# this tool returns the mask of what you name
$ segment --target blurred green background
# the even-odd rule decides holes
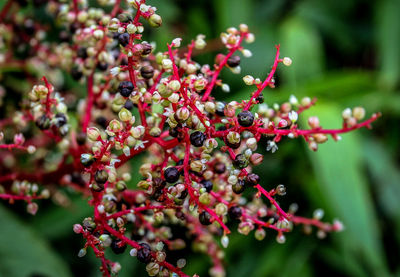
[[[311,217],[314,209],[323,208],[326,212],[324,219],[331,222],[335,218],[342,220],[346,228],[342,233],[329,234],[326,239],[320,240],[314,235],[306,236],[299,227],[287,236],[287,243],[281,246],[275,242],[276,232],[268,231],[264,242],[255,241],[253,234],[246,237],[234,232],[230,237],[231,242],[226,252],[227,276],[400,276],[400,201],[399,136],[400,99],[399,92],[400,66],[400,1],[389,0],[375,1],[349,0],[345,1],[317,0],[288,1],[282,0],[234,0],[184,1],[163,0],[148,2],[158,8],[158,13],[163,16],[164,26],[148,35],[158,44],[157,50],[164,50],[164,44],[179,35],[187,43],[199,33],[205,34],[209,39],[217,41],[220,33],[228,27],[247,23],[256,36],[256,42],[246,47],[253,52],[253,57],[242,60],[240,77],[249,74],[263,79],[272,65],[276,44],[281,44],[281,54],[293,58],[292,67],[280,67],[277,76],[277,89],[264,91],[266,104],[287,101],[290,95],[317,97],[319,102],[306,115],[319,115],[323,128],[337,128],[341,126],[341,112],[345,107],[364,106],[369,114],[379,111],[384,114],[374,125],[372,130],[360,130],[343,136],[343,140],[336,143],[331,141],[321,146],[318,152],[311,152],[303,141],[284,139],[275,154],[267,153],[264,164],[256,169],[262,177],[264,187],[271,188],[281,183],[287,185],[288,193],[280,201],[285,210],[293,201],[299,204],[299,215]],[[72,232],[72,225],[92,213],[83,200],[71,192],[66,192],[72,201],[68,210],[49,203],[43,203],[36,217],[27,217],[21,204],[20,212],[11,209],[3,202],[0,207],[0,276],[99,276],[98,263],[92,252],[80,260],[76,255],[84,241]],[[225,82],[231,85],[231,93],[227,94],[217,89],[215,95],[218,99],[239,100],[251,95],[239,77],[226,70],[222,73]],[[211,262],[206,256],[196,253],[186,253],[188,262],[185,273],[206,275]],[[117,258],[124,265],[120,276],[145,276],[144,267],[127,254]],[[196,61],[211,63],[215,51],[194,57]],[[132,166],[137,168],[141,161],[133,161]]]

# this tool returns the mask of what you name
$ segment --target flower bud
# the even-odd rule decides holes
[[[243,80],[246,85],[252,85],[254,82],[254,77],[250,75],[247,75],[243,77]]]
[[[151,27],[153,27],[157,28],[161,26],[162,24],[162,20],[161,16],[158,16],[160,15],[154,13],[154,14],[149,17],[148,21]]]
[[[100,137],[100,132],[98,128],[94,127],[89,127],[87,130],[87,136],[89,140],[93,141],[97,141],[101,136]]]
[[[286,66],[290,66],[292,64],[292,60],[288,57],[284,57],[283,60],[283,64]]]
[[[309,126],[313,129],[320,127],[320,125],[319,118],[315,116],[313,116],[309,118],[308,121]]]
[[[120,120],[124,122],[129,122],[132,124],[135,122],[130,122],[131,121],[133,117],[131,112],[125,108],[122,108],[118,114]]]
[[[355,107],[353,110],[353,116],[358,120],[362,120],[365,116],[365,109],[361,107]]]

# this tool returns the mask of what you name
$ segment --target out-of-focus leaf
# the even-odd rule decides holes
[[[400,219],[400,188],[399,184],[400,176],[400,170],[394,165],[396,164],[383,145],[379,141],[370,139],[365,139],[363,155],[373,179],[378,186],[375,188],[379,203],[387,215],[387,216]]]
[[[368,192],[366,182],[361,170],[362,160],[361,147],[359,137],[354,133],[343,135],[343,140],[335,143],[331,139],[325,144],[320,146],[318,151],[309,153],[318,182],[321,197],[327,205],[328,210],[343,221],[347,229],[336,237],[341,245],[341,249],[349,254],[349,258],[345,260],[344,268],[350,263],[356,263],[367,275],[367,272],[377,276],[387,276],[387,271],[383,257],[378,228],[378,223],[373,209],[371,197]],[[333,106],[320,104],[312,110],[318,115],[322,124],[326,128],[333,128],[341,125],[340,111]],[[315,193],[314,188],[310,187],[310,193]],[[306,121],[304,115],[302,120]]]
[[[217,27],[220,31],[224,31],[227,27],[237,27],[240,23],[245,23],[249,24],[254,21],[252,19],[252,11],[253,1],[231,0],[220,0],[218,1],[212,1],[214,5],[215,10],[218,15],[217,20]]]
[[[34,221],[32,222],[36,230],[42,234],[48,239],[54,239],[62,237],[72,233],[72,228],[73,224],[81,222],[84,218],[88,216],[92,213],[93,209],[92,207],[88,205],[87,201],[84,197],[79,196],[71,198],[71,203],[68,207],[54,206],[50,209],[40,210],[40,213]]]
[[[282,24],[281,31],[282,37],[281,35],[281,57],[288,56],[294,61],[290,68],[282,70],[285,84],[296,86],[309,80],[318,77],[322,74],[324,67],[324,57],[322,51],[322,45],[321,40],[314,27],[298,17],[291,17]]]
[[[400,2],[395,0],[388,0],[375,3],[376,7],[376,23],[377,31],[376,42],[378,47],[380,59],[380,82],[382,86],[388,89],[392,89],[399,83],[400,77],[400,19],[399,15],[400,7]]]
[[[0,245],[0,275],[10,277],[27,277],[35,275],[46,276],[54,276],[65,277],[72,276],[68,268],[60,257],[55,253],[41,236],[33,231],[2,206],[0,206],[0,222],[1,228]]]

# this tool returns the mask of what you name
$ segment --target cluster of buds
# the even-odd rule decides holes
[[[228,102],[218,101],[212,95],[217,86],[228,93],[231,88],[220,79],[220,73],[225,67],[240,75],[240,53],[247,58],[253,54],[241,44],[256,40],[246,24],[228,29],[220,35],[225,50],[216,56],[214,65],[201,65],[192,59],[194,48],[198,51],[206,48],[205,35],[199,35],[183,48],[181,38],[174,39],[164,50],[156,52],[154,44],[141,40],[145,25],[159,28],[163,22],[156,8],[146,4],[144,0],[127,0],[127,8],[123,10],[121,1],[99,1],[100,8],[89,7],[87,1],[77,0],[69,3],[47,2],[46,8],[65,29],[60,34],[60,43],[45,43],[44,28],[30,19],[23,21],[32,25],[28,30],[35,38],[21,43],[27,48],[34,48],[38,53],[19,65],[25,69],[27,63],[34,63],[56,82],[60,72],[67,72],[78,82],[87,85],[87,97],[75,102],[76,112],[69,116],[61,93],[54,93],[52,85],[43,77],[44,84],[36,84],[27,95],[29,105],[14,115],[20,128],[29,128],[26,123],[32,121],[36,123],[37,128],[32,139],[44,152],[52,146],[46,137],[55,141],[61,153],[58,164],[51,170],[32,173],[14,172],[8,167],[0,167],[1,178],[0,199],[28,201],[28,212],[35,214],[38,206],[31,200],[50,197],[48,189],[42,189],[40,194],[38,183],[42,186],[63,184],[90,196],[88,204],[94,207],[94,213],[73,226],[74,232],[83,236],[85,243],[77,255],[82,258],[90,248],[100,260],[102,274],[107,277],[118,273],[122,265],[107,258],[107,248],[119,255],[126,252],[145,264],[149,276],[187,276],[184,272],[185,258],[170,262],[166,252],[188,247],[188,242],[211,258],[213,265],[209,272],[213,276],[225,276],[222,248],[228,248],[232,223],[238,223],[237,231],[245,236],[253,233],[257,241],[266,238],[266,230],[273,230],[277,243],[285,243],[286,235],[296,225],[303,225],[307,234],[316,227],[318,238],[324,238],[328,232],[343,230],[343,226],[337,219],[331,224],[322,222],[323,210],[316,210],[312,218],[296,216],[297,205],[293,204],[285,211],[276,200],[286,194],[286,186],[269,184],[253,171],[253,167],[263,165],[264,155],[256,152],[261,146],[272,154],[278,150],[278,145],[283,137],[296,138],[302,137],[314,151],[331,136],[335,141],[340,138],[339,134],[370,125],[380,114],[375,114],[363,122],[365,112],[363,108],[346,109],[343,113],[343,127],[338,129],[323,129],[317,116],[308,118],[308,127],[302,129],[298,124],[300,114],[314,105],[316,100],[306,97],[300,100],[293,96],[285,103],[268,106],[264,101],[263,90],[275,87],[274,75],[279,64],[290,66],[292,61],[289,57],[280,58],[279,44],[271,70],[264,80],[248,75],[243,77],[244,83],[254,89],[248,100]],[[147,153],[138,172],[131,172],[128,162],[141,153]],[[19,57],[6,47],[0,62],[17,62]],[[14,28],[19,20],[12,18],[0,24],[0,32]],[[187,229],[191,239],[173,234],[175,225],[183,226]],[[137,184],[129,185],[132,175],[141,174],[141,179]],[[12,0],[4,9],[0,16],[6,18],[7,9],[13,8]],[[76,100],[78,95],[65,91],[65,96]],[[0,151],[18,148],[0,144]],[[78,124],[68,124],[68,117],[73,117]],[[35,146],[27,146],[28,153],[35,153]],[[15,144],[22,147],[23,142],[17,138]],[[3,37],[4,45],[13,38]],[[268,139],[265,146],[260,140],[264,137]],[[9,121],[3,121],[0,126],[9,125]]]

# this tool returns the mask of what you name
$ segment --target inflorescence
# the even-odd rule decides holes
[[[343,110],[343,126],[338,129],[323,129],[317,116],[308,118],[308,128],[300,129],[297,122],[303,111],[315,104],[315,99],[291,97],[288,102],[271,106],[264,103],[264,89],[275,87],[274,74],[279,65],[291,66],[292,60],[287,57],[281,58],[278,44],[272,69],[264,80],[248,75],[243,78],[244,83],[254,89],[248,100],[227,102],[216,100],[211,93],[218,87],[227,92],[230,88],[219,77],[221,71],[227,67],[235,74],[240,74],[241,53],[244,57],[251,57],[251,52],[243,47],[243,43],[252,43],[255,38],[246,25],[227,29],[220,37],[226,50],[216,56],[214,65],[201,65],[192,59],[193,51],[203,50],[206,46],[205,35],[199,35],[186,46],[181,46],[182,40],[176,37],[164,50],[156,51],[155,45],[141,39],[145,26],[159,27],[163,24],[156,8],[146,4],[144,0],[127,0],[126,4],[118,0],[99,0],[100,9],[89,7],[86,0],[76,0],[64,3],[53,1],[32,1],[44,6],[64,28],[57,43],[46,39],[46,27],[27,17],[8,15],[9,10],[25,4],[23,0],[9,1],[4,7],[0,15],[0,64],[12,64],[25,69],[29,66],[36,67],[54,83],[59,82],[60,72],[67,72],[71,77],[87,87],[87,96],[81,100],[75,93],[55,92],[55,87],[44,77],[28,92],[21,109],[0,122],[2,131],[14,128],[20,131],[35,129],[33,137],[26,141],[23,134],[16,132],[12,143],[0,143],[1,159],[0,198],[11,201],[22,200],[27,202],[27,211],[35,215],[38,209],[37,200],[48,198],[57,193],[57,186],[67,186],[82,193],[94,209],[93,214],[73,226],[73,231],[83,236],[85,243],[77,256],[83,257],[89,247],[101,261],[100,269],[105,277],[117,274],[121,268],[120,263],[107,259],[107,247],[117,254],[127,252],[145,264],[149,276],[188,276],[182,271],[187,261],[183,258],[173,264],[168,261],[167,252],[187,247],[187,241],[174,238],[172,225],[185,226],[193,239],[191,243],[211,258],[213,266],[210,270],[211,276],[224,276],[222,248],[228,247],[231,222],[238,222],[238,233],[248,235],[253,231],[256,239],[263,240],[267,229],[273,229],[278,243],[285,243],[285,234],[293,229],[294,225],[304,224],[306,231],[315,226],[320,239],[328,232],[343,230],[342,224],[336,220],[331,224],[322,222],[323,211],[318,209],[310,219],[295,215],[297,207],[294,203],[286,212],[276,201],[287,193],[284,185],[272,186],[252,171],[254,166],[262,165],[264,156],[256,151],[263,136],[268,139],[266,149],[272,153],[278,150],[278,144],[283,137],[304,138],[310,149],[314,151],[331,136],[334,140],[340,139],[340,134],[368,126],[380,115],[375,114],[363,121],[366,112],[360,107]],[[25,150],[31,155],[30,163],[34,171],[13,170],[16,160],[14,155],[23,155]],[[56,142],[60,158],[43,165],[43,156]],[[147,153],[138,172],[131,172],[127,163],[141,153]],[[132,174],[142,175],[142,180],[133,187],[127,186]],[[24,59],[14,56],[12,51],[16,43],[24,52]],[[67,110],[67,98],[76,102],[74,112]],[[249,198],[241,196],[244,191],[254,192]]]

